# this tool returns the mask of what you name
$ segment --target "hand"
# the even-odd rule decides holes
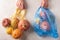
[[[22,0],[17,0],[17,3],[16,4],[19,9],[24,9],[24,1]]]
[[[48,0],[42,0],[41,6],[45,8],[48,8]]]

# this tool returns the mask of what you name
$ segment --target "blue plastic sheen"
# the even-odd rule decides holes
[[[51,11],[47,8],[39,7],[36,13],[35,12],[34,20],[36,20],[38,17],[40,21],[39,22],[41,23],[37,24],[36,21],[33,22],[33,27],[35,32],[40,36],[50,36],[56,38],[58,38],[58,35],[56,26],[55,17]],[[46,30],[42,29],[40,25],[43,21],[47,21],[49,24],[49,30]],[[40,13],[41,12],[45,12],[45,16],[42,16],[41,18]]]

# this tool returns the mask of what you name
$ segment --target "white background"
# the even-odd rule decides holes
[[[24,32],[24,34],[22,38],[16,39],[12,38],[12,36],[11,36],[7,34],[6,35],[5,29],[2,25],[1,23],[3,18],[9,17],[8,18],[15,12],[16,6],[16,0],[0,0],[0,40],[60,40],[60,0],[49,0],[50,6],[49,7],[56,17],[57,29],[59,34],[59,38],[55,39],[51,37],[44,37],[46,38],[40,37],[34,32],[32,28],[31,28],[26,32]],[[31,24],[33,21],[33,17],[36,11],[40,5],[41,0],[26,0],[28,6],[26,18],[30,21]]]

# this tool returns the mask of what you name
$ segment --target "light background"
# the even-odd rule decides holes
[[[57,29],[59,34],[59,38],[55,39],[51,37],[47,37],[43,38],[44,37],[40,37],[33,31],[32,27],[26,32],[24,32],[24,36],[22,38],[16,39],[12,38],[10,35],[6,34],[5,29],[2,25],[1,23],[3,18],[9,17],[8,18],[15,12],[16,6],[16,0],[0,0],[0,40],[60,40],[60,0],[49,0],[50,6],[51,7],[49,7],[56,17]],[[28,5],[27,13],[26,17],[30,22],[31,24],[33,21],[33,17],[36,11],[40,5],[41,0],[26,0],[26,1]]]

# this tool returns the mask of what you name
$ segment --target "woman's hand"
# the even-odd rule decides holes
[[[48,0],[42,0],[41,6],[45,8],[48,8]]]
[[[24,0],[17,0],[17,3],[16,4],[19,9],[24,9],[25,8],[24,4]]]

